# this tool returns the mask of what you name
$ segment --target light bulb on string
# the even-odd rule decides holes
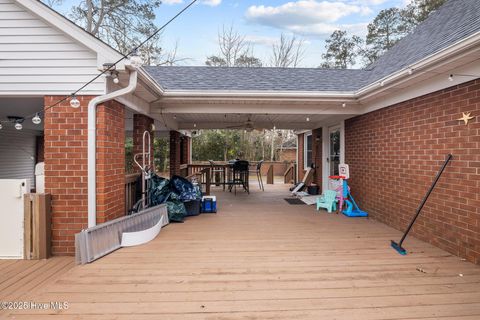
[[[36,115],[32,118],[32,122],[36,125],[39,125],[41,122],[42,121],[38,113],[36,113]]]
[[[453,81],[453,74],[450,74],[448,78],[449,81]]]
[[[23,126],[20,122],[16,122],[14,127],[15,127],[16,130],[22,130]]]
[[[3,129],[3,125],[0,121],[0,130]]]
[[[70,105],[71,107],[76,109],[80,107],[80,102],[75,95],[72,95],[72,96],[70,100]]]
[[[342,107],[345,108],[346,107],[346,103],[342,103]]]

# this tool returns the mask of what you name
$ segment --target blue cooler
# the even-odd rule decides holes
[[[202,198],[202,202],[201,209],[202,213],[216,213],[217,211],[217,207],[216,196],[203,196]]]

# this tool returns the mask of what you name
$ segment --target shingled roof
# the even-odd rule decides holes
[[[331,69],[309,68],[239,68],[196,66],[153,66],[145,67],[146,71],[166,90],[211,91],[219,90],[224,91],[289,91],[340,92],[355,91],[384,77],[389,75],[444,49],[480,31],[480,0],[449,0],[440,8],[434,12],[409,35],[404,38],[371,65],[364,69]]]

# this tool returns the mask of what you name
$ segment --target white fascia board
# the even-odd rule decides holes
[[[17,3],[29,11],[42,19],[47,23],[58,29],[66,35],[77,41],[93,51],[97,53],[98,59],[97,64],[100,69],[104,63],[113,63],[124,56],[108,45],[87,32],[74,23],[55,11],[39,1],[33,0],[13,0]],[[122,70],[124,69],[124,63],[120,62],[117,66],[117,69]]]
[[[385,90],[389,86],[399,80],[420,73],[425,69],[445,60],[456,56],[460,51],[464,51],[479,45],[480,41],[480,31],[468,37],[463,39],[452,45],[424,58],[417,62],[372,83],[362,88],[355,92],[355,97],[361,99],[368,95],[374,95]],[[413,71],[412,75],[409,74],[409,70]],[[383,82],[383,86],[379,85]]]
[[[166,98],[183,98],[187,99],[192,98],[271,98],[314,98],[323,99],[321,98],[334,99],[355,99],[355,92],[323,92],[301,91],[234,91],[206,90],[202,91],[192,90],[173,90],[171,91],[165,91],[163,96]]]

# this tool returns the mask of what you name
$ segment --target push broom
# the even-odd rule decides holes
[[[437,174],[433,182],[416,211],[416,213],[406,230],[401,239],[398,243],[392,240],[391,245],[398,253],[402,255],[406,255],[407,251],[402,247],[404,241],[414,224],[416,220],[420,214],[422,209],[436,185],[442,174],[449,162],[453,157],[451,154],[448,154],[446,160]]]

